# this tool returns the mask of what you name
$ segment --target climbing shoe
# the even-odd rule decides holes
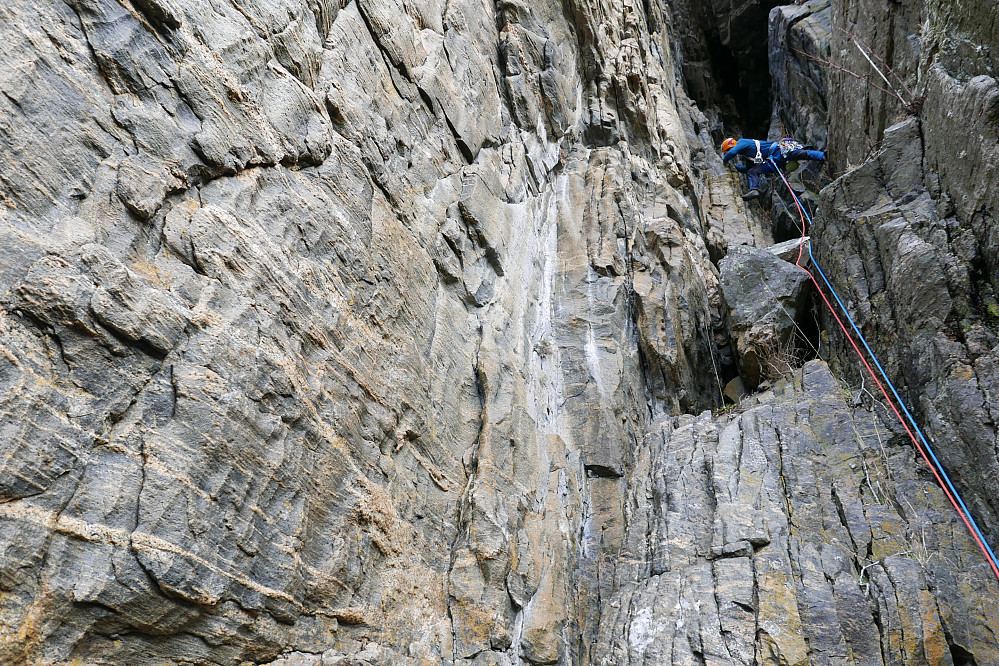
[[[744,200],[749,200],[757,198],[761,195],[758,189],[752,189],[741,197]]]

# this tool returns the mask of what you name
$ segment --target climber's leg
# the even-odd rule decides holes
[[[796,160],[809,160],[824,161],[825,155],[823,151],[801,149],[799,150],[791,151],[787,156],[787,161]]]
[[[768,162],[762,164],[754,165],[748,169],[747,174],[750,191],[759,191],[760,180],[762,175],[772,170]]]

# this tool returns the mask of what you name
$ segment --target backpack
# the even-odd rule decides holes
[[[786,159],[789,154],[794,151],[804,149],[804,145],[792,138],[783,138],[776,143],[776,146],[779,150],[782,158]]]

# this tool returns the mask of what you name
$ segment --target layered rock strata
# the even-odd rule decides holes
[[[817,258],[834,281],[857,324],[871,342],[889,376],[901,386],[904,399],[919,416],[935,450],[985,534],[994,542],[999,533],[995,484],[999,479],[993,398],[999,376],[996,369],[998,313],[981,242],[981,229],[941,210],[923,181],[925,171],[919,120],[912,118],[886,130],[879,155],[832,184],[823,194],[823,213],[816,241]],[[857,364],[841,335],[833,334],[844,374],[860,379]]]
[[[813,144],[824,150],[828,145],[828,78],[831,74],[830,42],[833,26],[831,22],[832,0],[809,0],[803,3],[776,7],[770,12],[768,51],[772,88],[775,134],[792,136],[807,144]]]
[[[774,389],[744,403],[742,413],[730,417],[686,416],[655,422],[636,458],[636,475],[624,528],[624,552],[649,554],[617,569],[617,593],[607,601],[601,622],[597,664],[866,664],[997,663],[999,656],[993,630],[999,618],[991,597],[998,586],[942,492],[922,470],[905,438],[891,429],[888,412],[851,408],[850,397],[821,361],[813,361]]]
[[[771,13],[771,52],[779,52],[784,44],[791,53],[774,70],[787,72],[787,84],[774,89],[779,107],[808,137],[816,135],[805,108],[828,108],[829,161],[834,175],[846,174],[823,193],[813,246],[890,375],[902,388],[902,395],[937,446],[938,455],[966,495],[966,501],[993,544],[999,537],[994,487],[999,477],[999,448],[993,411],[999,309],[994,305],[999,273],[995,250],[997,193],[996,166],[999,162],[999,84],[996,80],[997,11],[990,3],[830,3],[813,0],[797,8],[781,8]],[[851,349],[828,314],[824,320],[844,375],[862,381]],[[827,33],[818,28],[827,12],[833,29]],[[825,103],[804,103],[796,88]],[[805,56],[826,53],[827,64]]]
[[[676,7],[620,0],[533,2],[285,0],[281,1],[75,0],[0,6],[0,199],[0,663],[579,664],[633,661],[803,663],[881,656],[883,664],[994,660],[994,580],[881,416],[844,402],[843,389],[820,362],[743,406],[744,413],[711,415],[734,372],[716,263],[737,244],[768,246],[773,235],[732,191],[737,182],[720,164],[709,120],[685,95],[676,34],[686,28]]]
[[[2,388],[3,476],[0,509],[0,661],[10,663],[115,662],[263,663],[288,652],[358,651],[372,641],[393,661],[578,660],[595,628],[615,540],[607,530],[620,511],[635,447],[650,416],[720,406],[720,299],[704,238],[715,219],[700,211],[703,164],[718,166],[696,111],[680,92],[661,13],[631,4],[339,3],[78,2],[0,8],[4,41],[0,136],[3,149]],[[740,207],[718,186],[711,207]]]

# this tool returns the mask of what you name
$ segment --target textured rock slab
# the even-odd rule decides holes
[[[760,214],[739,200],[717,154],[716,119],[694,110],[681,91],[676,39],[685,30],[680,7],[620,0],[492,3],[468,2],[78,0],[69,4],[9,2],[0,7],[0,147],[6,160],[0,182],[0,659],[10,663],[116,663],[581,664],[607,659],[608,637],[633,636],[638,649],[666,661],[800,659],[854,654],[962,655],[991,660],[982,628],[994,623],[972,552],[954,553],[960,531],[937,538],[921,480],[898,475],[911,495],[877,493],[876,460],[850,452],[874,482],[826,450],[850,437],[828,425],[854,422],[863,442],[873,443],[865,417],[844,416],[840,393],[813,368],[796,387],[754,398],[740,419],[677,416],[718,406],[726,367],[721,295],[713,262],[737,244],[770,245]],[[756,2],[713,2],[696,19],[739,53],[763,42],[730,20],[762,13]],[[897,265],[908,277],[936,261],[920,232],[895,223],[875,240],[909,249]],[[940,298],[902,303],[930,323],[948,303]],[[916,549],[917,534],[954,564],[946,572]],[[885,633],[873,638],[869,600],[876,600]],[[987,81],[978,82],[978,102],[992,99]],[[932,569],[936,599],[921,581]],[[889,197],[908,191],[898,177]]]
[[[728,307],[727,322],[739,357],[741,373],[747,388],[753,389],[766,379],[773,379],[794,366],[796,332],[808,306],[808,287],[810,283],[807,273],[780,257],[782,247],[773,251],[742,246],[732,249],[720,263],[720,284]]]
[[[860,328],[864,330],[890,377],[897,383],[935,445],[936,453],[956,482],[981,527],[994,542],[999,529],[995,523],[995,495],[990,488],[999,476],[991,394],[996,381],[996,320],[990,310],[995,291],[990,279],[979,271],[986,261],[979,240],[986,237],[981,223],[963,223],[935,200],[925,185],[919,121],[911,119],[887,129],[881,154],[843,177],[823,192],[823,217],[817,222],[814,245],[817,259],[834,282]],[[859,381],[859,367],[845,341],[833,334],[844,372]]]
[[[338,663],[509,663],[524,656],[540,663],[579,662],[599,617],[598,598],[621,539],[622,503],[632,451],[653,412],[709,408],[720,401],[710,367],[720,320],[716,272],[706,253],[693,162],[719,164],[689,102],[675,91],[676,72],[662,7],[621,3],[327,2],[80,1],[67,4],[5,4],[1,10],[0,147],[9,164],[0,177],[0,467],[0,662],[260,663],[281,657]]]
[[[636,497],[647,497],[630,516],[626,540],[633,552],[649,552],[643,565],[618,568],[615,593],[607,599],[593,658],[600,664],[705,663],[729,664],[924,663],[967,652],[982,664],[999,659],[989,626],[996,621],[994,606],[987,601],[998,586],[938,487],[919,468],[914,452],[873,413],[848,407],[841,388],[824,363],[815,361],[732,418],[715,420],[708,414],[668,421],[652,432],[638,457],[636,469],[652,472],[648,486],[635,488]],[[967,605],[953,607],[949,601],[966,594]],[[897,599],[907,600],[897,611],[885,611]]]
[[[831,0],[809,0],[803,3],[780,6],[771,10],[769,18],[768,43],[769,62],[775,102],[775,113],[789,134],[808,144],[824,149],[827,144],[827,66],[824,61],[830,61],[829,42],[833,28],[831,22]]]

